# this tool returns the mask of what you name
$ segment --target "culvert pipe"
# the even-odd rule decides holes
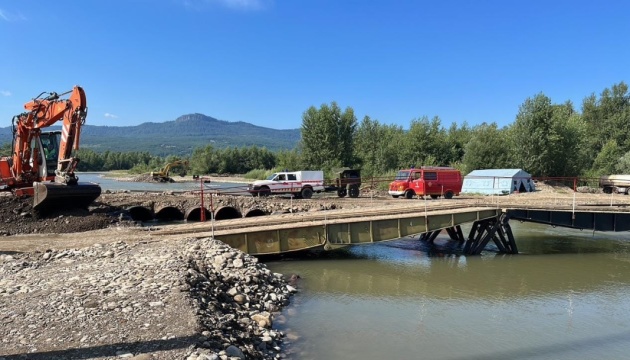
[[[244,216],[246,218],[260,216],[265,216],[266,214],[263,210],[259,209],[251,209],[247,211]]]
[[[201,211],[202,211],[201,207],[197,206],[196,206],[186,210],[184,217],[186,221],[201,221]],[[211,212],[207,209],[204,206],[203,210],[205,214],[205,218],[209,221],[211,218]]]
[[[239,210],[233,207],[229,206],[222,206],[224,207],[219,207],[215,212],[214,219],[217,220],[223,220],[240,218],[243,216],[242,215]]]
[[[133,220],[138,221],[149,221],[153,219],[153,215],[152,210],[146,207],[142,206],[133,206],[126,209],[129,215]]]
[[[165,221],[184,220],[184,213],[178,208],[174,206],[164,206],[156,208],[155,214],[155,219],[161,221]]]

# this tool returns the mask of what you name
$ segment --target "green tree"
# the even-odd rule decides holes
[[[379,166],[379,155],[381,152],[381,148],[383,145],[383,132],[381,126],[377,120],[372,120],[369,116],[365,116],[358,127],[355,139],[354,152],[355,150],[355,157],[362,168],[364,177],[369,174],[372,175],[376,173]]]
[[[553,105],[550,98],[541,93],[532,98],[528,98],[520,107],[515,122],[510,129],[511,139],[511,156],[516,167],[522,168],[536,176],[554,177],[561,176],[578,176],[579,159],[576,155],[581,152],[580,148],[582,141],[579,130],[579,122],[573,117],[575,113],[572,104],[568,102],[561,105]]]
[[[464,172],[468,173],[474,170],[501,168],[509,167],[509,140],[506,135],[507,129],[499,129],[496,123],[487,124],[483,123],[473,128],[470,140],[466,145],[462,163]]]
[[[319,110],[312,106],[303,113],[301,131],[301,143],[302,155],[304,163],[315,169],[329,169],[342,166],[353,166],[353,153],[354,137],[356,132],[357,122],[353,109],[348,107],[342,112],[336,102],[332,102],[330,106],[325,104],[321,105]]]
[[[12,151],[10,142],[6,143],[5,143],[0,146],[0,156],[10,156]]]
[[[435,117],[430,121],[426,116],[419,119],[415,119],[411,121],[410,128],[406,135],[401,147],[401,159],[408,164],[399,164],[403,167],[413,166],[449,165],[452,160],[450,148],[450,144],[447,141],[446,131],[442,127],[440,117]]]
[[[304,162],[298,149],[291,150],[282,150],[277,153],[277,161],[276,166],[281,169],[285,169],[291,171],[296,171],[305,169]]]
[[[624,154],[619,160],[615,167],[616,172],[622,174],[630,174],[630,151]]]
[[[208,145],[204,147],[195,148],[191,156],[190,163],[191,170],[193,174],[201,175],[204,174],[216,173],[219,167],[219,161],[217,153],[212,145]]]
[[[465,148],[468,143],[472,137],[472,130],[465,121],[460,127],[457,123],[452,123],[448,130],[446,134],[446,141],[448,145],[449,151],[449,158],[448,164],[453,164],[457,163],[462,162],[465,152]]]
[[[620,148],[615,140],[609,140],[603,147],[597,156],[593,164],[592,170],[592,174],[597,176],[615,174],[619,161],[623,154],[622,148]]]
[[[589,135],[588,142],[590,149],[591,160],[595,158],[605,145],[611,140],[615,140],[618,146],[626,152],[630,150],[630,95],[628,92],[628,85],[622,82],[614,85],[609,89],[604,89],[598,98],[593,94],[584,99],[582,106],[582,116],[588,130]]]

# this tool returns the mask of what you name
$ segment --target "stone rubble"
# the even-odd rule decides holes
[[[0,357],[36,359],[185,359],[194,360],[217,359],[282,359],[283,333],[273,329],[274,316],[289,303],[291,296],[297,289],[289,285],[281,274],[274,274],[255,258],[232,248],[217,240],[207,238],[172,241],[117,242],[105,245],[98,244],[82,249],[50,250],[43,253],[0,253]]]

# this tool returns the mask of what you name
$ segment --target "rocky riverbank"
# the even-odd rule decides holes
[[[144,359],[275,359],[281,357],[283,333],[273,329],[274,316],[289,302],[292,293],[296,291],[282,275],[273,273],[256,259],[213,239],[183,239],[175,242],[118,242],[104,245],[98,244],[86,248],[28,253],[0,254],[0,359],[110,359],[121,358]]]

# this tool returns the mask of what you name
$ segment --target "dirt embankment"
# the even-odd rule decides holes
[[[117,217],[121,209],[97,202],[89,209],[71,209],[52,211],[42,215],[32,208],[32,198],[21,198],[13,196],[9,193],[3,193],[0,197],[0,236],[39,233],[73,233],[101,229],[105,228],[113,224],[121,223],[121,218]],[[124,225],[132,225],[127,221]]]

